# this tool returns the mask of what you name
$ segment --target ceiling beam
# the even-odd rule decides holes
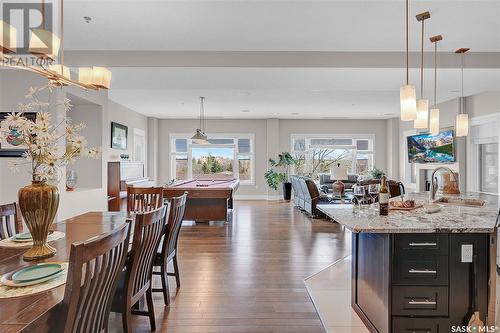
[[[310,51],[116,51],[65,51],[65,62],[73,67],[96,65],[110,67],[246,67],[325,68],[405,68],[405,54],[401,52],[332,52]],[[500,53],[494,52],[472,52],[467,54],[465,61],[465,68],[500,68]],[[438,52],[438,68],[460,68],[460,58],[453,52]],[[413,51],[410,55],[410,67],[418,69],[420,53]],[[433,52],[426,52],[426,60],[425,67],[433,68]]]

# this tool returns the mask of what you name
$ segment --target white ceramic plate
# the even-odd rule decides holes
[[[53,275],[36,280],[25,282],[14,282],[11,278],[12,273],[10,273],[3,275],[0,279],[0,283],[6,286],[11,287],[22,287],[34,285],[42,283],[53,279],[61,275],[64,271],[63,269],[62,271]]]

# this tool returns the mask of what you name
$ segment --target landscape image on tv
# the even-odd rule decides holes
[[[451,163],[455,161],[454,150],[454,134],[453,130],[441,131],[438,135],[422,134],[407,137],[408,157],[410,163]]]

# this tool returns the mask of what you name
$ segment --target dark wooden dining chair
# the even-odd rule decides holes
[[[71,248],[67,280],[60,319],[65,318],[64,333],[108,332],[108,322],[112,299],[116,289],[119,277],[123,269],[127,255],[130,235],[130,223],[125,223],[111,232],[82,242],[72,243]]]
[[[127,212],[145,212],[155,210],[163,205],[163,187],[136,187],[128,186],[127,189]]]
[[[152,284],[151,280],[153,265],[153,261],[164,229],[166,216],[169,210],[169,206],[163,206],[157,209],[147,212],[140,212],[135,215],[135,225],[134,225],[132,246],[126,266],[125,270],[122,274],[112,305],[111,311],[122,313],[123,332],[132,332],[131,319],[132,314],[148,316],[150,321],[151,330],[155,331],[156,327],[152,295]],[[143,311],[131,308],[145,295],[146,297],[147,307],[147,311]]]
[[[168,276],[175,276],[177,287],[178,289],[180,286],[180,277],[177,256],[177,245],[184,214],[186,204],[187,192],[181,196],[166,199],[169,203],[170,211],[162,242],[159,249],[161,251],[156,254],[154,262],[154,267],[159,267],[161,271],[153,271],[153,275],[159,275],[161,280],[162,287],[161,289],[157,288],[153,289],[153,292],[163,292],[164,302],[167,307],[170,302],[170,298],[168,280]],[[167,270],[167,265],[171,260],[173,263],[174,272],[170,274]]]
[[[18,233],[22,232],[22,224],[21,215],[19,211],[17,203],[11,203],[9,204],[0,205],[0,240],[11,237]]]

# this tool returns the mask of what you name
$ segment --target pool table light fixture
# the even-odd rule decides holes
[[[205,97],[200,97],[200,111],[199,126],[196,130],[196,132],[191,138],[195,144],[208,144],[208,138],[205,132],[205,128],[204,109],[204,101]]]

